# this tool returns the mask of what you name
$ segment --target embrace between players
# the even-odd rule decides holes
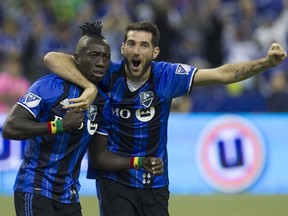
[[[161,35],[156,25],[149,21],[142,21],[128,25],[121,49],[123,59],[117,62],[111,61],[110,46],[101,33],[102,26],[100,22],[82,24],[83,35],[79,40],[74,56],[62,53],[49,52],[44,59],[48,67],[58,75],[51,74],[36,81],[12,109],[3,126],[3,137],[9,139],[30,139],[24,160],[19,170],[14,186],[14,199],[17,216],[31,215],[61,215],[82,216],[78,193],[80,186],[78,179],[82,159],[88,148],[89,162],[87,177],[95,180],[101,216],[136,216],[147,215],[168,216],[169,186],[167,144],[167,129],[170,107],[172,99],[191,92],[193,87],[217,84],[226,84],[241,81],[280,64],[288,55],[278,43],[272,43],[266,57],[251,61],[225,65],[210,69],[199,69],[190,65],[155,61],[160,51],[158,44]]]

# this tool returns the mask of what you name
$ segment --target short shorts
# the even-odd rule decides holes
[[[18,216],[73,216],[82,216],[81,207],[80,203],[64,204],[48,198],[47,197],[36,194],[19,192],[14,192],[14,202],[16,214]]]

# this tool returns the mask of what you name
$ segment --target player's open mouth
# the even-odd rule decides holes
[[[138,69],[141,63],[141,61],[139,60],[132,60],[132,65],[133,69]]]

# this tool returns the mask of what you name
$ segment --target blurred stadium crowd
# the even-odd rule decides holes
[[[85,0],[0,0],[0,112],[7,112],[9,108],[26,90],[30,83],[49,72],[43,63],[43,56],[50,51],[60,51],[73,54],[80,32],[78,26],[87,21],[101,20],[104,26],[103,31],[112,47],[112,59],[117,60],[121,58],[120,48],[124,35],[126,25],[134,21],[149,19],[157,24],[161,33],[160,46],[161,52],[157,60],[186,63],[201,68],[217,67],[225,63],[229,63],[250,60],[265,56],[271,43],[275,41],[280,43],[287,51],[288,43],[288,0]],[[281,66],[248,80],[233,85],[197,88],[193,90],[191,95],[175,99],[171,111],[181,112],[288,112],[288,64],[287,59]]]

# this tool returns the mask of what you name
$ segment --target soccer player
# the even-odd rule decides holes
[[[118,172],[95,172],[96,183],[101,213],[102,216],[112,215],[123,216],[150,215],[165,216],[169,215],[168,210],[169,191],[167,143],[167,129],[170,106],[173,98],[189,93],[193,87],[217,84],[226,84],[241,81],[280,64],[288,56],[279,44],[273,42],[266,57],[251,61],[224,65],[220,67],[209,69],[198,69],[190,65],[166,62],[157,62],[153,61],[158,55],[160,51],[158,45],[160,34],[157,27],[149,21],[142,21],[128,25],[121,49],[123,59],[118,62],[112,62],[106,74],[98,86],[98,90],[103,89],[110,92],[110,101],[112,108],[111,118],[112,122],[112,128],[109,134],[108,146],[111,151],[121,155],[130,156],[146,156],[161,157],[164,163],[164,175],[160,176],[153,175],[143,170],[130,170]],[[44,59],[50,69],[61,76],[81,86],[88,85],[89,81],[82,76],[75,66],[73,57],[64,54],[51,52],[46,55]],[[94,97],[92,93],[97,87],[87,88],[82,96],[71,101],[75,103],[66,107],[86,107]]]
[[[97,99],[84,111],[80,109],[63,110],[63,105],[69,105],[68,98],[79,97],[83,91],[80,87],[68,82],[57,76],[52,74],[41,78],[31,85],[25,96],[19,99],[10,112],[4,124],[2,134],[5,139],[30,139],[26,149],[25,155],[14,184],[14,197],[16,216],[82,216],[78,192],[80,188],[78,177],[80,172],[81,161],[87,150],[89,141],[91,146],[97,146],[95,135],[91,138],[94,133],[105,137],[110,126],[102,116],[105,106],[110,106],[106,95],[99,91]],[[100,22],[82,24],[83,35],[79,40],[74,58],[77,67],[87,79],[94,83],[98,83],[107,71],[110,63],[110,46],[101,33],[102,26]],[[105,148],[100,150],[105,159],[100,165],[111,170],[129,169],[131,159],[114,154],[106,149],[106,146],[101,143]],[[161,175],[162,163],[159,158],[136,158],[131,158],[137,168],[145,167],[149,171]]]

